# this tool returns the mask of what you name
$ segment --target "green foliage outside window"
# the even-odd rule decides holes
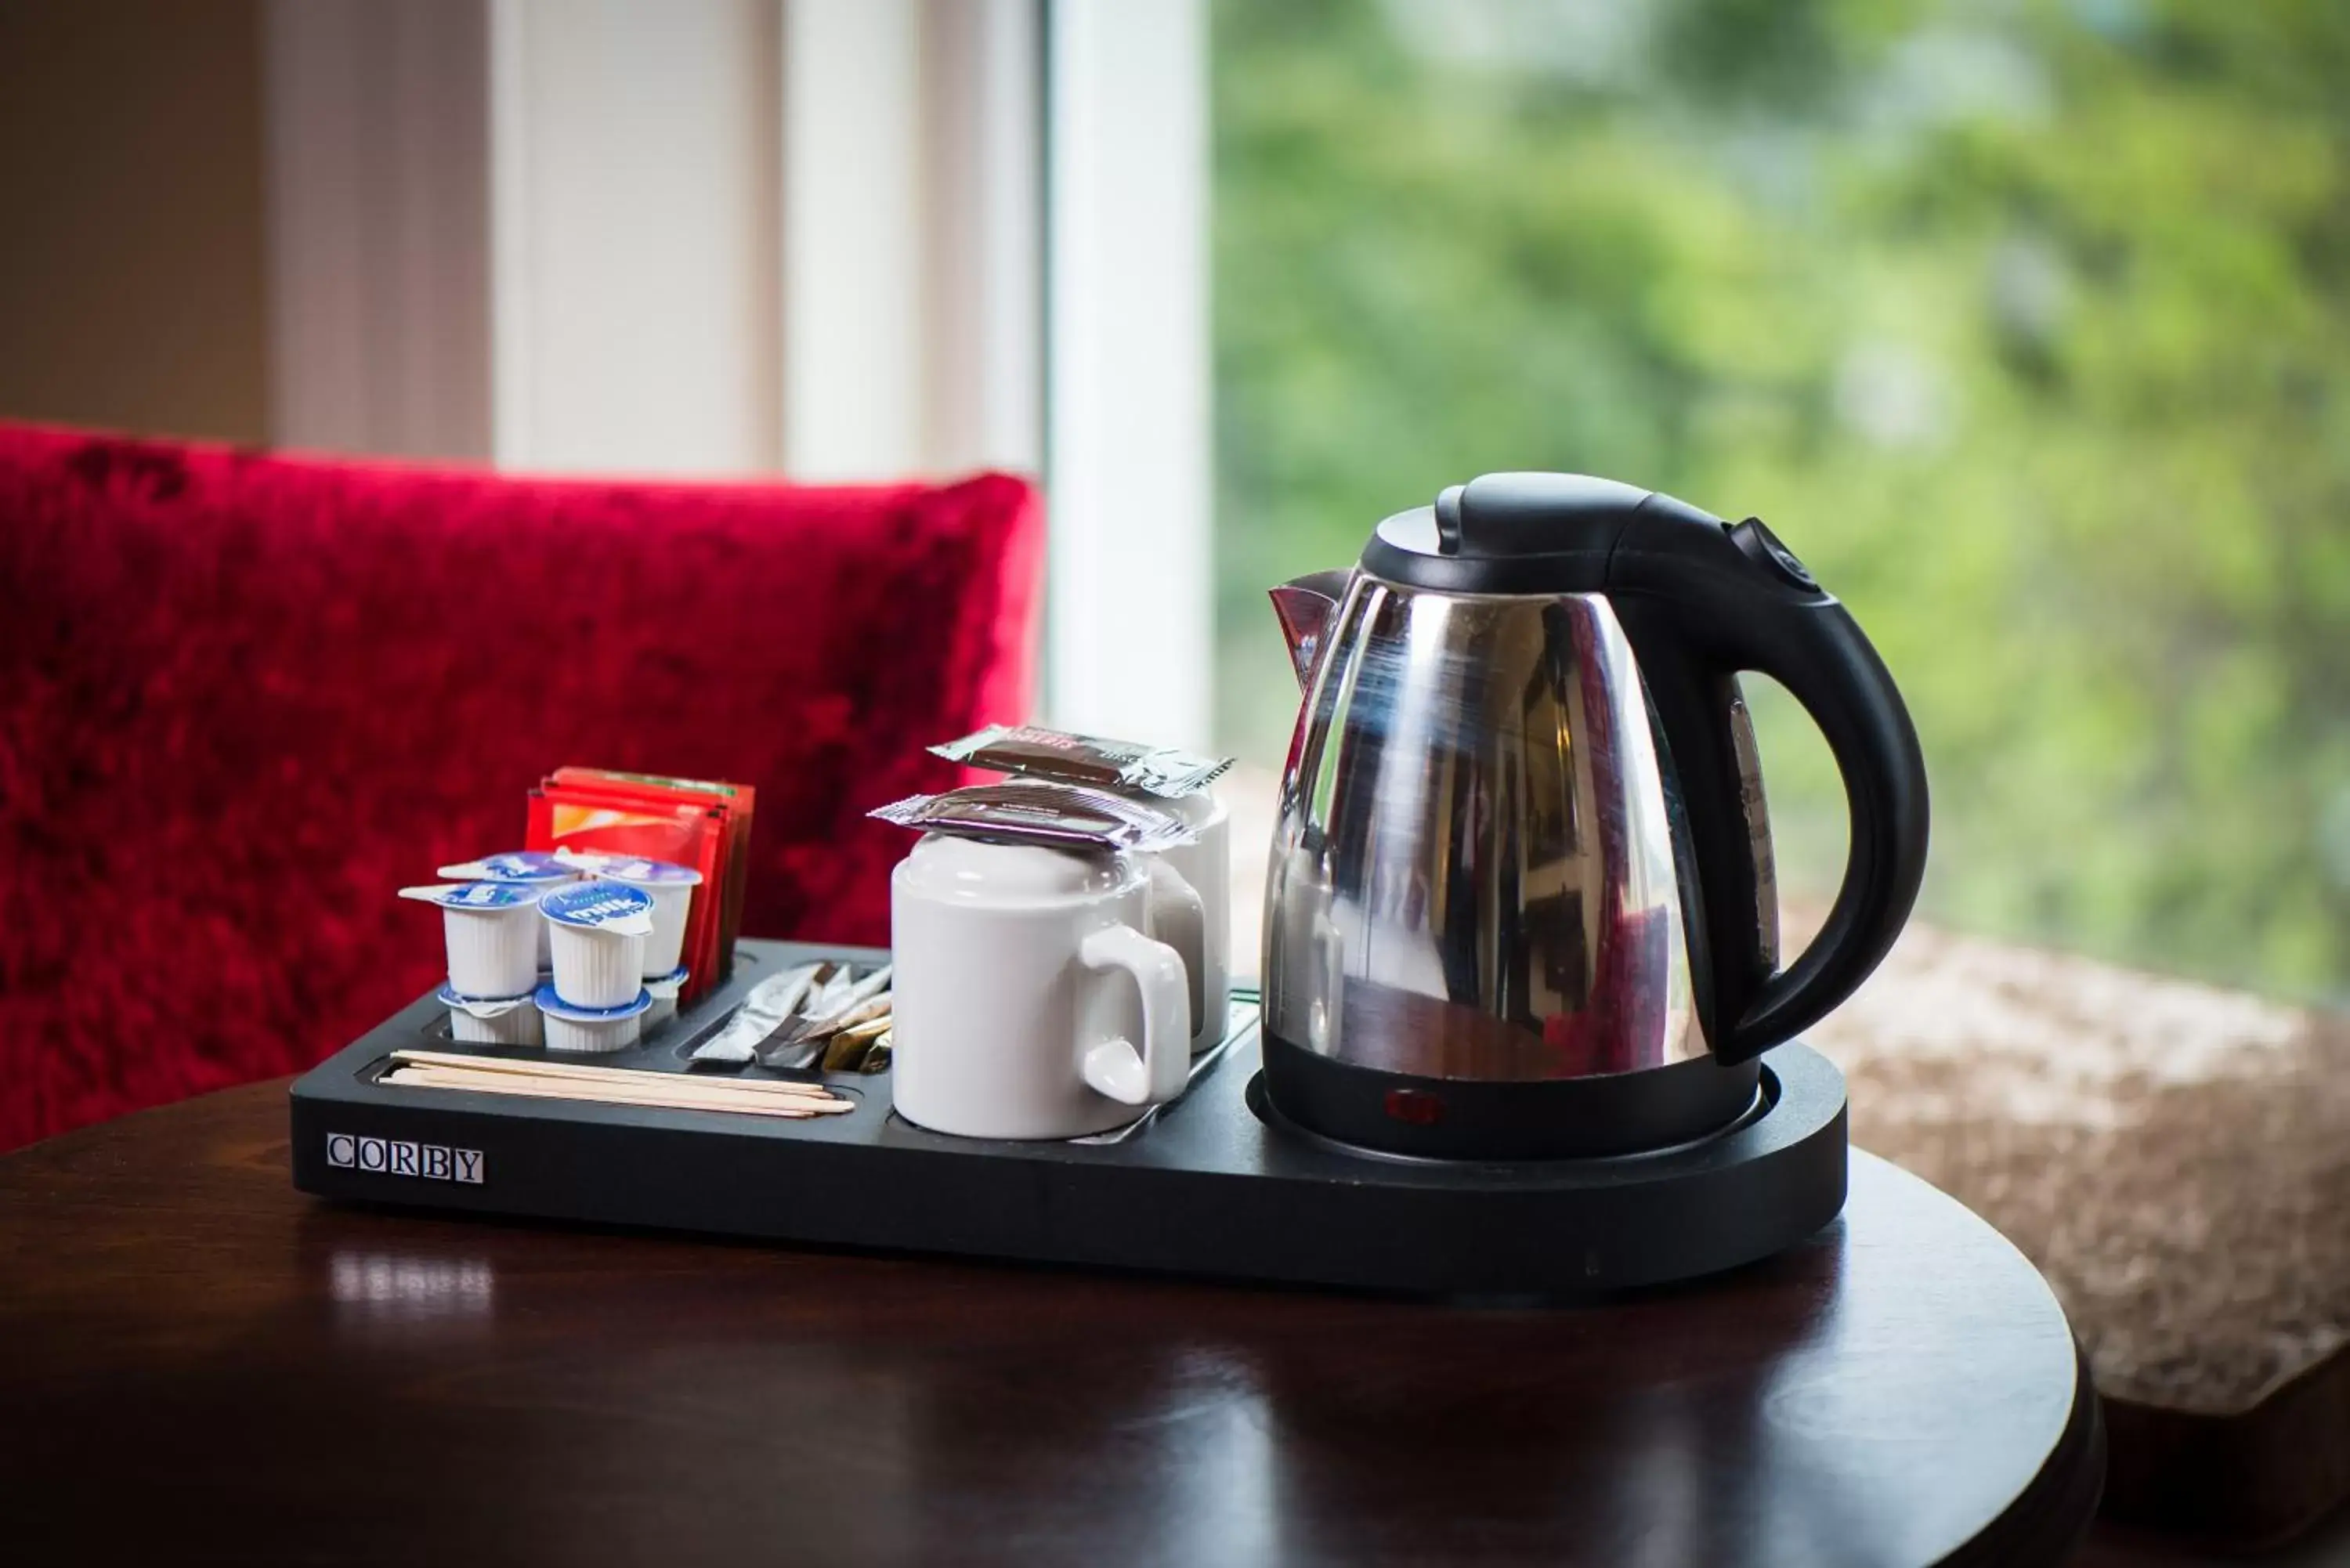
[[[1349,562],[1375,519],[1490,468],[1584,470],[1665,489],[1733,517],[1759,513],[1854,607],[1911,700],[1937,788],[1929,913],[1951,924],[2294,993],[2350,990],[2350,7],[2329,0],[1220,0],[1213,32],[1220,711],[1230,743],[1276,763],[1295,706],[1262,588],[1296,572]],[[1783,694],[1761,705],[1774,814],[1799,881],[1840,866],[1841,800],[1825,752]]]

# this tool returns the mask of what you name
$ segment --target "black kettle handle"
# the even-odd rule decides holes
[[[1637,520],[1619,539],[1609,564],[1607,592],[1638,659],[1669,756],[1666,765],[1695,867],[1694,888],[1684,886],[1697,1004],[1715,1056],[1727,1063],[1744,1062],[1815,1023],[1853,992],[1877,966],[1904,926],[1919,889],[1927,858],[1929,800],[1924,762],[1913,724],[1889,673],[1854,618],[1755,518],[1729,526],[1657,496],[1679,516]],[[1736,674],[1748,670],[1774,678],[1796,698],[1822,732],[1838,765],[1850,812],[1849,859],[1824,929],[1792,967],[1771,973],[1757,912],[1757,880],[1735,736]]]

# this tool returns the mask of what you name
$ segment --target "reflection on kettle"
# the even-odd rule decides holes
[[[1917,739],[1891,679],[1853,619],[1757,519],[1731,524],[1668,496],[1575,474],[1490,474],[1378,524],[1356,570],[1302,578],[1273,592],[1305,697],[1286,765],[1269,867],[1263,956],[1266,1089],[1284,1116],[1327,1137],[1393,1152],[1484,1158],[1615,1154],[1684,1142],[1733,1121],[1755,1102],[1759,1054],[1824,1015],[1867,977],[1906,920],[1925,866],[1927,790]],[[1790,969],[1778,969],[1775,877],[1758,758],[1736,674],[1749,669],[1781,680],[1820,724],[1841,767],[1852,812],[1852,857],[1823,935]]]

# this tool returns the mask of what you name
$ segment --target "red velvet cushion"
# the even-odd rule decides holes
[[[392,897],[444,861],[520,845],[526,790],[547,770],[570,763],[748,781],[760,791],[744,924],[750,933],[885,942],[888,869],[908,846],[905,831],[863,818],[870,805],[957,777],[922,746],[1024,712],[1042,528],[1035,491],[1014,477],[867,488],[554,482],[270,456],[0,425],[0,1148],[119,1112],[312,1064],[432,984],[442,967],[437,911]]]

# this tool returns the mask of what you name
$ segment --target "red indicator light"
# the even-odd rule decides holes
[[[1390,1118],[1414,1126],[1430,1126],[1440,1122],[1443,1116],[1443,1103],[1438,1096],[1418,1090],[1399,1088],[1388,1091],[1384,1097],[1384,1110]]]

